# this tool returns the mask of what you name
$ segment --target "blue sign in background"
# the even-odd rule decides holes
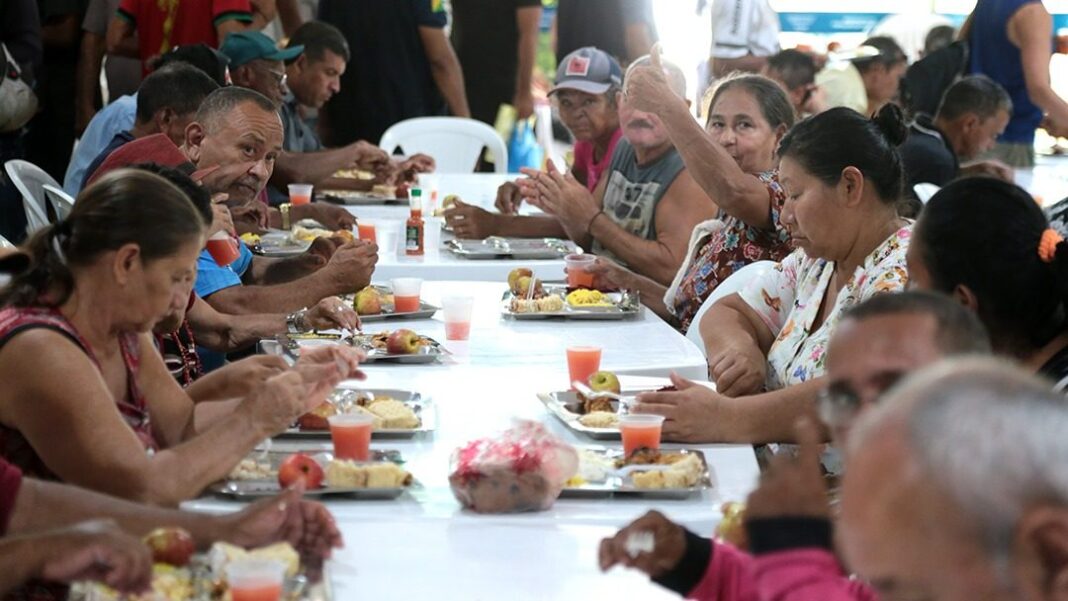
[[[782,31],[819,34],[854,33],[865,33],[874,28],[877,24],[892,13],[833,13],[803,12],[784,12],[779,14]],[[1053,14],[1053,21],[1054,30],[1068,27],[1068,14]],[[963,23],[967,15],[951,14],[943,15],[959,27]]]

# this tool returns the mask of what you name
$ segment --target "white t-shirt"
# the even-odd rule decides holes
[[[771,56],[780,51],[779,37],[780,31],[779,17],[769,4],[769,0],[713,0],[711,13],[713,40],[711,54],[714,58],[735,59],[748,55],[761,56]]]

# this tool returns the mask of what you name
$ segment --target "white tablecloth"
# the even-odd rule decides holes
[[[437,303],[443,295],[470,294],[477,298],[469,343],[445,343],[456,353],[446,364],[420,366],[368,365],[366,387],[396,387],[415,390],[434,399],[440,420],[434,435],[407,441],[373,441],[373,448],[399,449],[420,486],[398,500],[374,502],[328,500],[346,540],[346,548],[336,554],[330,572],[337,599],[592,599],[673,599],[639,574],[618,571],[602,576],[596,567],[598,540],[654,507],[698,532],[708,535],[721,517],[719,506],[725,500],[742,500],[754,484],[758,470],[751,447],[739,445],[702,445],[716,484],[712,490],[685,500],[599,499],[561,499],[547,512],[486,517],[462,511],[447,485],[450,453],[459,445],[506,428],[514,417],[540,420],[564,440],[577,445],[620,444],[595,441],[572,433],[546,411],[535,394],[564,388],[568,384],[564,348],[575,343],[603,346],[602,367],[623,374],[624,387],[663,385],[662,376],[673,370],[698,379],[704,374],[704,360],[696,347],[648,311],[632,322],[516,322],[500,318],[501,283],[435,282],[424,284],[424,300]],[[380,328],[408,327],[443,340],[441,314],[433,320],[391,323]],[[235,503],[207,498],[188,504],[190,508],[229,511]],[[294,443],[275,442],[275,448],[294,448]],[[376,331],[381,326],[368,324],[366,331]],[[330,447],[325,443],[301,448]]]

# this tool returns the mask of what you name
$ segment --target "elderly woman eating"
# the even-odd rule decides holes
[[[204,222],[185,193],[159,176],[141,171],[118,170],[83,191],[68,218],[40,230],[27,244],[32,264],[0,292],[0,399],[0,454],[29,475],[60,480],[129,499],[171,505],[199,494],[208,484],[223,477],[261,441],[285,429],[298,416],[319,404],[341,379],[361,375],[356,367],[362,355],[349,349],[327,348],[302,356],[295,369],[270,377],[230,412],[205,429],[195,427],[193,403],[168,372],[153,345],[151,329],[165,314],[187,304],[205,231]]]
[[[887,105],[872,121],[849,109],[833,109],[798,124],[784,138],[780,146],[780,180],[788,196],[780,217],[799,249],[739,293],[725,297],[706,314],[700,326],[717,392],[674,377],[678,390],[640,395],[636,411],[665,414],[664,435],[666,439],[691,442],[784,442],[793,439],[793,424],[800,415],[814,414],[816,396],[823,384],[826,344],[844,310],[877,294],[902,290],[907,280],[905,257],[911,226],[897,211],[902,192],[902,164],[896,148],[907,134],[898,108]]]

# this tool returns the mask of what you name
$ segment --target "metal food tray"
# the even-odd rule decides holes
[[[255,499],[280,494],[283,490],[274,475],[271,479],[243,480],[225,480],[209,486],[207,491],[219,496],[239,500]],[[417,484],[414,479],[409,487],[381,488],[337,488],[326,486],[316,489],[307,489],[304,493],[305,497],[343,496],[363,500],[378,500],[395,499]],[[299,451],[269,451],[265,453],[255,453],[249,457],[268,462],[275,473],[285,458]],[[400,464],[404,463],[399,452],[395,450],[377,450],[371,449],[371,462],[383,462],[388,461]],[[315,451],[306,451],[308,455],[324,457],[323,465],[332,458],[332,454]]]
[[[432,432],[437,428],[437,414],[436,405],[428,398],[423,398],[419,393],[400,389],[365,389],[339,388],[330,396],[333,402],[337,396],[352,393],[369,392],[378,397],[389,397],[410,406],[419,418],[421,423],[419,427],[410,429],[393,428],[373,429],[372,434],[372,439],[384,439],[411,438],[418,434]],[[295,426],[275,437],[279,439],[330,440],[330,429],[316,430],[303,430]]]
[[[391,303],[383,303],[382,308],[383,312],[379,314],[367,315],[359,315],[361,322],[366,323],[378,322],[393,319],[430,319],[441,308],[420,300],[420,310],[413,312],[404,312],[398,313],[394,312],[394,305]],[[392,296],[392,292],[390,288],[386,286],[376,285],[373,287],[378,290],[380,294]],[[355,293],[340,296],[343,300],[355,309],[353,305]]]
[[[361,363],[366,364],[378,362],[405,364],[421,364],[432,363],[451,353],[441,343],[429,337],[421,336],[427,343],[419,348],[418,352],[411,354],[391,354],[371,346],[371,334],[358,334],[351,338],[343,338],[339,335],[325,334],[316,334],[314,338],[303,338],[297,333],[296,335],[280,335],[274,339],[264,339],[260,341],[260,349],[263,353],[283,356],[293,361],[298,358],[301,346],[317,346],[325,344],[348,344],[366,351],[368,357]]]
[[[332,189],[322,191],[317,195],[326,200],[346,205],[374,205],[397,204],[406,204],[410,201],[406,198],[391,197],[369,191],[341,190]]]
[[[444,243],[443,247],[459,257],[476,260],[504,259],[527,260],[545,260],[560,259],[570,254],[577,254],[583,251],[571,241],[552,238],[531,239],[491,236],[483,240],[469,240],[453,239]]]
[[[665,453],[692,454],[697,456],[703,466],[703,470],[696,484],[692,487],[663,489],[635,487],[628,478],[610,474],[605,481],[587,482],[579,486],[570,487],[566,486],[562,489],[561,498],[582,498],[616,496],[624,496],[648,498],[675,499],[686,498],[713,487],[713,479],[703,452],[697,449],[661,449]],[[622,459],[624,450],[618,448],[598,447],[584,447],[576,450],[591,452],[612,460]]]
[[[260,242],[249,247],[253,253],[266,257],[281,258],[299,255],[307,251],[311,247],[311,242],[299,241],[292,239],[290,231],[272,230],[260,236]]]
[[[574,411],[567,406],[574,406],[580,403],[576,391],[558,391],[547,393],[539,393],[537,396],[550,412],[573,431],[584,434],[596,440],[621,440],[619,428],[597,428],[586,426],[577,420],[583,415]],[[624,390],[625,395],[631,393]]]
[[[566,285],[542,285],[546,295],[552,295],[560,297],[564,302],[564,307],[561,311],[521,313],[512,311],[510,305],[514,295],[510,291],[506,291],[502,298],[502,315],[518,320],[562,319],[581,320],[620,320],[639,315],[641,308],[638,291],[632,291],[610,292],[606,294],[614,306],[609,307],[584,306],[578,307],[571,306],[566,300],[568,289]]]

